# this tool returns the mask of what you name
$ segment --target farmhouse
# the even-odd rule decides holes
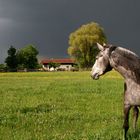
[[[68,71],[72,70],[75,63],[75,60],[73,59],[68,58],[66,59],[45,59],[41,61],[41,65],[42,64],[44,70],[49,71],[55,71],[53,70],[59,71],[57,70],[64,71]],[[58,64],[59,65],[55,68],[56,67],[50,67],[50,63]]]

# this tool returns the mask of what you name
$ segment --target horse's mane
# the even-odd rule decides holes
[[[139,60],[139,59],[138,55],[131,51],[127,49],[120,47],[118,47],[118,53],[122,55],[122,56],[128,58],[126,59],[136,60],[134,59],[138,60]]]
[[[134,73],[136,76],[137,77],[139,77],[140,79],[140,58],[133,52],[124,48],[120,47],[116,47],[116,48],[112,54],[112,57],[115,63],[120,66],[124,67],[125,69],[130,71]]]

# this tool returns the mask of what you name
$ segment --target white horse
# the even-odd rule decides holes
[[[95,64],[93,65],[91,73],[92,78],[96,80],[99,79],[100,76],[111,70],[112,70],[112,68],[119,72],[124,78],[124,126],[123,124],[124,132],[124,139],[128,138],[126,136],[126,135],[129,128],[129,112],[132,106],[133,108],[134,114],[134,118],[133,127],[136,128],[136,124],[138,117],[139,112],[138,107],[139,105],[140,107],[140,60],[138,56],[134,53],[124,48],[111,45],[102,45],[98,43],[97,42],[97,46],[100,51],[96,58]]]

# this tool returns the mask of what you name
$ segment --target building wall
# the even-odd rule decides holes
[[[62,64],[58,67],[64,69],[68,71],[70,71],[72,67],[72,65],[68,64],[64,64],[63,66]]]
[[[70,71],[72,67],[72,64],[62,64],[54,70],[57,70],[55,71],[59,70],[63,70]],[[53,71],[53,68],[50,68],[50,70],[48,65],[42,65],[43,69],[47,71]]]

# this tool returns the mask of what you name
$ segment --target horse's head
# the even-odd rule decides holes
[[[99,79],[100,76],[109,71],[113,69],[112,68],[109,61],[111,50],[112,46],[108,45],[103,45],[103,46],[98,43],[97,42],[97,46],[100,51],[98,55],[96,56],[96,60],[92,68],[91,75],[92,78],[96,80]]]

